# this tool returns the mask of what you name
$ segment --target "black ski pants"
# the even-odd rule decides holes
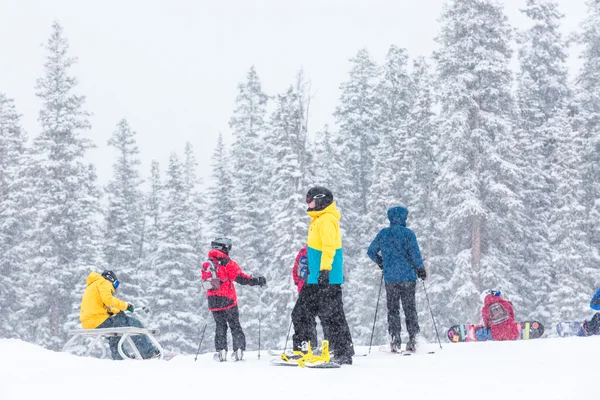
[[[314,300],[314,296],[302,295],[305,285],[298,298],[292,311],[292,321],[294,325],[294,333],[292,337],[294,350],[301,350],[304,342],[310,342],[312,350],[315,350],[320,344],[318,341],[316,318],[311,319],[303,317],[311,312],[309,302]],[[330,340],[330,347],[333,348],[333,345],[326,325],[324,324],[322,316],[318,315],[323,332],[324,340]],[[309,324],[306,326],[303,324]]]
[[[228,350],[227,343],[227,333],[228,325],[231,330],[234,351],[238,349],[245,351],[246,345],[245,336],[239,320],[239,311],[237,306],[224,310],[212,312],[216,324],[215,335],[215,349],[217,352],[221,350]]]
[[[593,335],[599,333],[600,333],[600,312],[597,312],[590,320],[586,321],[587,325],[587,335]]]
[[[311,340],[311,336],[313,331],[316,317],[318,316],[323,327],[325,336],[330,340],[330,347],[337,356],[350,356],[354,355],[353,343],[348,325],[343,308],[342,289],[341,285],[305,285],[300,293],[299,297],[292,313],[292,320],[294,327],[294,332],[293,341],[295,350],[299,350],[303,341]]]
[[[388,330],[393,344],[400,346],[401,342],[401,330],[400,301],[401,301],[405,316],[407,330],[410,338],[414,338],[419,331],[418,316],[416,309],[415,291],[416,287],[416,281],[404,281],[400,282],[385,282],[387,302],[388,316]]]

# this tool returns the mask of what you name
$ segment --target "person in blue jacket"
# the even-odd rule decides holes
[[[600,312],[596,312],[594,316],[589,320],[584,321],[582,328],[582,336],[590,336],[596,334],[600,334]],[[600,310],[600,290],[599,288],[593,297],[590,304],[590,307],[595,310]]]
[[[416,337],[420,330],[416,308],[415,293],[417,277],[423,280],[427,277],[416,236],[412,230],[406,227],[406,221],[408,214],[408,208],[397,206],[389,209],[387,213],[390,222],[390,226],[381,230],[369,246],[367,254],[383,271],[386,291],[388,315],[388,330],[391,337],[391,352],[400,352],[401,340],[400,300],[404,311],[409,339],[406,346],[406,351],[416,351]]]

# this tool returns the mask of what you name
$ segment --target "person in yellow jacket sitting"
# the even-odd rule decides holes
[[[100,274],[96,272],[91,272],[85,281],[87,285],[82,298],[80,313],[80,320],[84,329],[114,328],[121,327],[135,327],[144,328],[140,321],[132,317],[125,315],[124,311],[134,312],[134,308],[132,304],[123,301],[112,295],[120,284],[114,271],[107,270]],[[158,350],[154,347],[149,339],[145,336],[139,336],[137,335],[132,337],[135,344],[144,359],[156,357],[159,353]],[[109,337],[108,339],[111,352],[113,359],[118,360],[122,360],[117,348],[120,337]]]

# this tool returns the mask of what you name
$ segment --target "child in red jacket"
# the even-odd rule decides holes
[[[229,258],[229,252],[232,246],[231,240],[227,238],[218,238],[211,242],[211,249],[208,254],[208,260],[202,264],[202,284],[207,291],[208,307],[212,313],[216,323],[215,338],[215,359],[226,362],[227,354],[227,333],[228,325],[231,330],[234,350],[233,356],[236,361],[242,360],[246,345],[245,336],[239,321],[239,315],[236,292],[233,282],[245,285],[256,286],[263,286],[267,283],[263,276],[253,277],[245,274],[237,263]]]
[[[482,310],[482,317],[484,326],[491,330],[492,337],[494,341],[507,340],[516,340],[519,334],[517,326],[514,321],[514,310],[511,303],[501,297],[501,292],[499,291],[490,290],[484,300],[484,306]]]

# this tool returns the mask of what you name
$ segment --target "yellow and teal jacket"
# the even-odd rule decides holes
[[[342,243],[339,222],[341,215],[336,207],[336,203],[334,202],[324,209],[319,211],[307,211],[312,220],[309,226],[307,245],[308,244],[307,252],[309,269],[309,275],[307,280],[307,284],[318,284],[319,274],[320,270],[330,270],[329,281],[330,284],[341,284],[344,282],[343,273],[343,256]],[[316,269],[312,266],[320,266]]]

